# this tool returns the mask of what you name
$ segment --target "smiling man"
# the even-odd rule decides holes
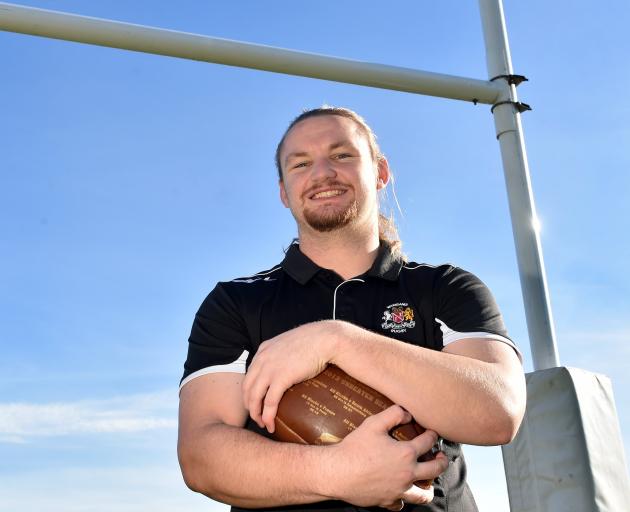
[[[491,445],[509,443],[518,429],[525,407],[524,378],[518,352],[509,338],[492,295],[477,277],[452,265],[433,266],[405,261],[393,224],[379,212],[378,194],[390,182],[390,170],[371,129],[360,116],[348,109],[325,107],[305,112],[290,124],[276,151],[281,200],[295,218],[299,237],[280,264],[255,275],[219,283],[202,304],[194,320],[180,393],[179,461],[189,488],[231,505],[233,510],[358,510],[376,505],[390,510],[477,511],[465,479],[466,471],[460,443]],[[279,399],[290,386],[319,374],[330,363],[389,397],[396,405],[371,418],[335,446],[305,446],[271,441]],[[412,418],[429,430],[410,442],[396,442],[387,434],[395,426]],[[418,462],[418,457],[432,448],[438,435],[445,439],[444,448],[433,461]],[[435,478],[431,490],[413,486],[414,481]]]

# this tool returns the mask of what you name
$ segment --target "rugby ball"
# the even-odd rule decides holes
[[[275,420],[275,431],[272,435],[277,441],[316,445],[327,445],[339,442],[347,435],[354,430],[368,417],[378,413],[394,404],[391,400],[379,392],[352,377],[335,365],[329,365],[323,372],[313,378],[297,384],[288,389],[282,397]],[[412,439],[426,430],[413,420],[411,423],[397,426],[389,433],[393,438],[404,441]],[[435,458],[431,450],[419,460],[430,460]],[[433,481],[422,481],[415,484],[425,487],[430,486]]]

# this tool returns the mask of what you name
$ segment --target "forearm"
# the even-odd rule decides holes
[[[468,357],[440,352],[400,342],[346,323],[339,323],[336,328],[334,356],[331,361],[356,378],[385,394],[393,401],[409,410],[416,420],[426,428],[434,430],[444,437],[454,441],[472,444],[503,444],[510,441],[518,427],[523,409],[523,381],[522,372],[506,371],[502,365]]]
[[[203,427],[203,431],[196,433],[194,442],[182,442],[181,435],[178,452],[184,478],[189,487],[218,501],[245,508],[253,508],[311,503],[331,498],[326,495],[326,469],[329,455],[324,447],[308,446],[275,442],[242,428],[221,424],[215,424]]]

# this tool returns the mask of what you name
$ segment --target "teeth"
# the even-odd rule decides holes
[[[325,191],[315,194],[312,199],[331,197],[340,195],[344,193],[344,191],[340,190],[327,190],[329,191]]]

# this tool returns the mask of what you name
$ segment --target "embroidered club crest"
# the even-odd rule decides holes
[[[387,306],[387,307],[383,314],[381,327],[385,330],[394,333],[403,333],[410,329],[415,327],[414,312],[413,308],[406,303],[397,303]]]

